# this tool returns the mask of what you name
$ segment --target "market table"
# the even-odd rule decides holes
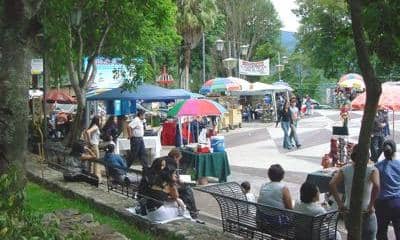
[[[326,193],[330,192],[329,187],[329,183],[338,169],[339,168],[330,168],[326,169],[313,172],[307,175],[307,177],[306,182],[311,183],[315,185],[319,188],[320,193]],[[339,185],[338,191],[342,193],[344,193],[344,185],[340,186]]]
[[[225,151],[224,152],[204,153],[197,153],[190,151],[186,150],[182,150],[182,155],[181,166],[183,171],[186,172],[193,167],[195,170],[196,180],[205,177],[215,177],[219,179],[219,182],[227,182],[227,176],[230,175],[230,169],[229,164],[228,157]]]
[[[146,149],[151,149],[151,155],[155,158],[160,157],[161,147],[162,149],[160,138],[160,136],[144,136],[143,138],[144,144]],[[119,154],[120,152],[121,151],[126,150],[130,150],[130,140],[125,138],[118,138],[116,146],[115,153]]]

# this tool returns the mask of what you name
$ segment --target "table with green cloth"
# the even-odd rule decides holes
[[[227,182],[227,176],[230,175],[230,169],[229,164],[228,157],[226,152],[202,153],[197,153],[190,151],[186,150],[182,150],[182,158],[181,163],[182,169],[185,173],[190,169],[194,169],[195,175],[196,180],[203,177],[215,177],[219,179],[219,182]]]
[[[329,168],[331,169],[326,169],[313,172],[307,175],[307,177],[306,182],[311,183],[315,185],[319,188],[320,193],[326,193],[330,191],[329,188],[329,184],[334,174],[339,170],[336,168]],[[344,186],[342,183],[342,185],[338,187],[338,191],[342,193],[344,192]]]

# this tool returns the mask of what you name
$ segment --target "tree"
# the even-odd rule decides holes
[[[77,98],[78,107],[69,143],[79,138],[82,130],[82,122],[86,104],[85,95],[91,81],[93,81],[96,74],[96,66],[95,61],[97,57],[102,56],[123,58],[128,67],[133,63],[137,71],[146,69],[140,66],[140,61],[134,61],[135,58],[145,58],[154,54],[156,49],[171,45],[176,38],[174,15],[176,11],[175,5],[170,1],[161,1],[152,0],[143,2],[139,0],[134,1],[124,0],[109,1],[97,0],[78,1],[62,0],[47,0],[45,4],[42,16],[48,49],[47,55],[55,65],[66,66],[73,89]],[[137,82],[137,78],[130,78],[129,85],[134,86]],[[82,61],[86,57],[86,64]]]
[[[329,0],[297,0],[299,8],[294,11],[297,16],[301,18],[301,26],[298,33],[299,43],[299,48],[302,49],[312,62],[313,66],[323,69],[327,78],[334,78],[338,79],[342,74],[355,71],[359,68],[356,63],[355,51],[352,40],[351,23],[347,6],[345,1]]]
[[[273,5],[270,0],[244,0],[226,0],[217,2],[220,10],[226,17],[225,34],[221,37],[226,41],[230,41],[231,47],[231,53],[228,52],[228,48],[224,51],[226,56],[231,56],[234,58],[240,57],[240,46],[245,44],[249,45],[247,56],[241,56],[245,59],[250,60],[263,60],[266,58],[275,56],[277,52],[276,49],[280,47],[279,36],[280,38],[280,29],[282,25],[278,17],[278,15]],[[238,72],[236,68],[234,72]]]
[[[2,196],[0,200],[0,211],[2,215],[0,223],[0,239],[14,239],[15,235],[14,229],[24,225],[21,221],[21,215],[24,197],[23,191],[26,183],[24,166],[25,160],[25,152],[27,144],[28,95],[28,91],[31,79],[30,70],[30,63],[35,50],[35,38],[42,28],[37,20],[37,14],[43,1],[5,0],[0,3],[1,18],[0,19],[0,32],[2,37],[0,40],[0,87],[1,91],[0,98],[0,195]]]
[[[395,64],[398,60],[398,52],[400,49],[400,34],[399,30],[400,24],[398,20],[399,16],[397,10],[400,6],[399,2],[394,0],[382,2],[372,1],[349,0],[348,4],[350,8],[353,34],[355,47],[359,64],[366,86],[366,103],[359,136],[359,148],[360,154],[357,155],[357,160],[355,166],[351,196],[349,218],[353,221],[350,221],[350,228],[348,232],[348,239],[353,240],[361,239],[361,203],[362,203],[365,172],[368,161],[368,154],[373,123],[376,112],[381,91],[381,83],[377,80],[373,66],[370,60],[371,53],[375,53],[381,61],[391,64]],[[393,50],[395,53],[388,53]]]
[[[191,52],[198,44],[203,33],[205,29],[212,26],[217,13],[217,9],[215,4],[215,0],[205,0],[201,1],[193,0],[177,0],[178,11],[177,18],[177,27],[178,31],[182,37],[183,43],[184,58],[185,72],[184,82],[179,86],[189,90],[190,69],[191,57]]]

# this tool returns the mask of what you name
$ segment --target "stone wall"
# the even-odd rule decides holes
[[[122,196],[113,192],[107,192],[107,188],[101,187],[97,188],[84,183],[64,182],[61,173],[46,166],[43,167],[43,179],[40,165],[36,160],[36,155],[30,155],[26,163],[27,177],[32,181],[52,191],[58,192],[69,198],[86,200],[92,204],[101,211],[107,214],[114,213],[126,221],[135,225],[140,230],[150,232],[160,239],[168,239],[172,237],[176,239],[188,239],[205,240],[218,239],[225,240],[241,239],[236,236],[211,227],[206,224],[200,224],[186,220],[181,220],[175,221],[165,224],[154,224],[128,212],[126,208],[136,205],[136,200]]]

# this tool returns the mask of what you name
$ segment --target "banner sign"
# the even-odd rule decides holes
[[[43,59],[31,59],[31,74],[34,75],[42,74],[43,72]]]
[[[94,89],[103,88],[107,89],[112,88],[116,88],[120,87],[126,78],[132,78],[135,74],[135,66],[131,65],[129,68],[123,63],[122,58],[97,57],[95,61],[96,65],[96,69],[97,71],[95,76],[93,82],[89,82],[89,89]],[[87,56],[84,60],[84,68],[85,70],[88,62]],[[135,57],[134,61],[143,61],[140,59]]]
[[[253,76],[261,76],[270,75],[269,59],[263,60],[264,61],[252,62],[239,59],[239,74]]]

